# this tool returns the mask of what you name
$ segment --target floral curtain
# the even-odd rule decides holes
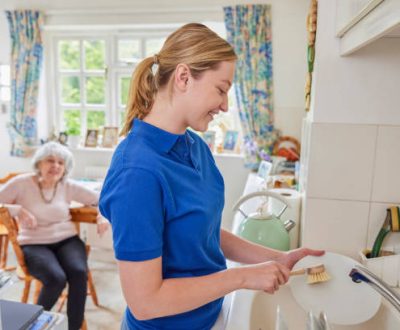
[[[30,155],[32,148],[37,142],[37,122],[36,118],[37,110],[39,80],[43,55],[43,49],[41,35],[41,28],[43,25],[43,15],[41,12],[29,10],[19,10],[15,11],[6,11],[12,45],[11,46],[11,100],[10,121],[8,124],[8,128],[11,140],[11,156],[26,157]]]
[[[234,48],[238,58],[235,75],[235,91],[243,133],[246,162],[246,166],[253,169],[257,169],[261,159],[268,159],[272,152],[274,142],[278,139],[279,133],[274,127],[273,104],[272,63],[271,11],[269,5],[238,5],[224,8],[225,25],[227,30],[227,38]]]

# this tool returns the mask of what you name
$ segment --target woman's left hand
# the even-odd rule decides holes
[[[296,249],[285,252],[280,256],[276,259],[276,261],[282,264],[283,264],[290,269],[292,269],[295,264],[301,259],[307,256],[321,256],[326,252],[323,250],[315,250],[307,248],[300,248]]]
[[[97,232],[100,236],[100,237],[108,230],[109,226],[110,226],[108,221],[106,219],[102,218],[97,220]]]

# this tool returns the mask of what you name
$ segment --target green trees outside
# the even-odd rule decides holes
[[[106,40],[99,38],[77,38],[72,37],[58,40],[58,55],[57,62],[60,87],[60,102],[63,110],[62,117],[66,132],[70,135],[84,135],[82,125],[87,129],[102,129],[106,124],[105,104],[114,104],[111,100],[107,100],[106,87],[107,82],[106,71]],[[134,64],[146,56],[151,56],[158,53],[164,41],[164,38],[122,37],[118,38],[116,53],[119,66],[133,70]],[[117,76],[117,85],[110,88],[118,88],[116,104],[120,115],[120,124],[122,125],[125,115],[123,111],[128,99],[130,80],[130,73],[125,72]],[[83,119],[86,121],[84,126]]]
[[[59,67],[61,75],[61,103],[77,106],[88,105],[104,105],[105,101],[105,87],[106,81],[104,77],[105,69],[105,45],[104,40],[85,40],[81,42],[78,40],[61,40],[59,43]],[[64,110],[63,117],[66,130],[69,135],[81,135],[81,110],[76,109]],[[105,124],[105,115],[104,111],[87,111],[87,129],[101,129]],[[81,84],[84,85],[84,93],[81,92]],[[83,56],[80,48],[83,47]],[[80,78],[84,75],[84,81]]]

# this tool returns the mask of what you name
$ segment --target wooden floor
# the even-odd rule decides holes
[[[91,269],[99,299],[100,307],[95,307],[89,295],[86,304],[85,316],[88,326],[88,330],[119,330],[121,321],[126,305],[121,291],[116,262],[114,260],[112,251],[93,248],[90,254],[89,263]],[[19,301],[21,297],[23,287],[22,282],[17,279],[15,283],[5,289],[1,294],[1,298],[4,299]],[[13,265],[14,263],[12,250],[10,251],[8,265]],[[66,304],[63,308],[63,313],[66,313]]]

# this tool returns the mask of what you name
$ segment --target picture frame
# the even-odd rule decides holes
[[[257,177],[258,177],[266,181],[271,173],[271,172],[273,165],[272,163],[264,160],[262,160],[259,165],[257,173]]]
[[[63,145],[67,145],[68,143],[68,136],[67,132],[59,132],[58,141],[59,143]]]
[[[234,130],[227,130],[225,133],[223,143],[223,151],[226,152],[234,152],[236,149],[238,141],[239,132]]]
[[[96,129],[88,129],[86,133],[85,143],[85,147],[97,147],[98,143],[98,130]]]
[[[103,131],[102,146],[103,147],[107,148],[111,148],[117,145],[118,143],[118,127],[110,126],[106,126],[108,127],[104,127]]]
[[[202,136],[203,139],[210,149],[212,153],[213,152],[215,147],[215,139],[216,135],[215,131],[207,131],[203,133]]]

